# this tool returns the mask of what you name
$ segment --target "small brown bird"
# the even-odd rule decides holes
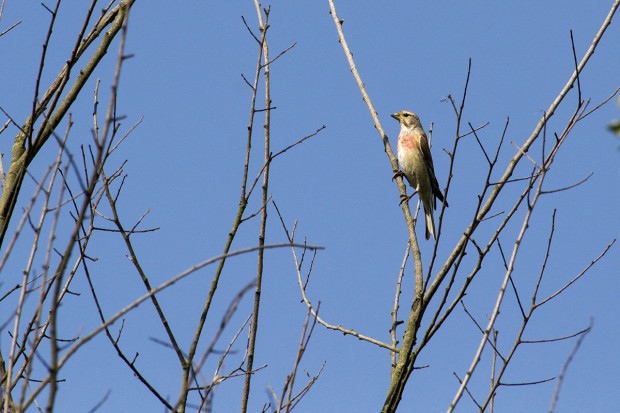
[[[417,192],[423,204],[426,224],[426,239],[428,240],[431,234],[436,240],[433,212],[436,207],[436,198],[440,199],[447,208],[448,204],[440,190],[434,171],[433,162],[427,138],[418,116],[412,112],[404,110],[391,115],[400,122],[400,131],[397,148],[398,158],[402,172],[409,183]]]

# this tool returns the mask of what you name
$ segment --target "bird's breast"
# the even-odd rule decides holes
[[[398,139],[398,146],[399,150],[413,150],[417,149],[418,145],[418,141],[415,136],[408,134],[404,134],[406,135],[401,134]]]

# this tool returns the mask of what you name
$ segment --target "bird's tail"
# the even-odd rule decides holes
[[[428,209],[424,204],[424,209],[426,225],[426,232],[425,236],[427,240],[431,237],[431,234],[436,241],[435,231],[435,228],[433,214],[433,209],[429,207]]]

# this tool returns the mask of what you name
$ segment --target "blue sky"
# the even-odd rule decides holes
[[[256,31],[256,13],[252,2],[137,2],[131,13],[126,52],[134,56],[123,65],[118,106],[127,128],[143,116],[144,120],[113,158],[115,166],[127,159],[127,178],[120,206],[128,224],[150,209],[145,225],[161,229],[133,240],[154,285],[221,251],[237,209],[251,93],[241,76],[253,77],[258,47],[243,25],[242,15]],[[326,125],[325,131],[273,161],[269,189],[290,229],[297,220],[297,239],[326,247],[317,256],[308,292],[326,320],[387,341],[396,278],[406,246],[407,233],[389,163],[342,52],[326,2],[272,2],[268,40],[272,57],[294,43],[295,47],[272,66],[272,147],[275,152]],[[388,115],[405,108],[418,113],[426,130],[433,123],[433,156],[440,187],[447,181],[449,159],[443,149],[454,145],[455,118],[446,96],[461,97],[470,57],[473,65],[463,122],[478,126],[490,122],[478,135],[488,148],[494,147],[509,116],[510,124],[500,159],[501,170],[526,138],[573,71],[570,30],[580,59],[609,10],[610,1],[560,1],[495,4],[484,2],[341,2],[336,3],[356,64],[394,149],[399,125]],[[547,176],[548,189],[570,185],[594,173],[586,183],[570,191],[545,196],[538,205],[516,265],[514,281],[522,289],[530,288],[543,260],[553,210],[557,208],[555,238],[541,295],[552,293],[588,265],[620,233],[619,156],[618,142],[605,126],[620,115],[620,107],[611,102],[576,126]],[[558,412],[608,411],[617,405],[620,333],[617,275],[620,261],[615,245],[601,262],[557,300],[538,310],[526,334],[526,339],[546,339],[570,334],[595,323],[568,370],[558,405]],[[322,375],[298,409],[302,412],[337,411],[376,412],[382,404],[389,381],[390,361],[388,352],[318,325],[301,367],[313,375],[326,363]],[[267,252],[256,365],[268,365],[254,377],[250,411],[261,411],[271,385],[278,392],[291,367],[306,311],[300,297],[291,252],[285,249]],[[162,411],[158,403],[119,361],[103,336],[68,364],[58,401],[59,412],[77,404],[86,411],[110,389],[104,411]],[[457,310],[418,359],[429,368],[415,372],[405,392],[402,411],[445,411],[459,385],[453,374],[465,375],[481,336],[462,310]],[[22,122],[30,111],[38,62],[49,16],[38,2],[7,2],[0,28],[22,19],[21,25],[0,39],[0,107]],[[464,140],[456,163],[436,263],[442,264],[471,219],[484,178],[484,158],[475,140]],[[124,343],[128,352],[140,352],[138,363],[164,394],[176,399],[180,371],[172,353],[149,340],[165,338],[152,309],[145,304],[126,318]],[[102,233],[93,242],[91,253],[100,259],[93,267],[109,314],[144,293],[119,237]],[[214,271],[210,266],[163,293],[161,299],[182,342],[189,343]],[[595,106],[619,87],[620,57],[617,48],[620,32],[617,16],[581,78],[582,95]],[[511,382],[535,381],[558,375],[576,340],[521,347],[505,379]],[[42,83],[53,79],[73,46],[85,8],[81,1],[63,1]],[[480,323],[485,325],[504,273],[496,248],[465,296],[465,304]],[[228,261],[204,340],[205,345],[230,300],[255,275],[255,253]],[[499,388],[495,409],[504,412],[541,411],[549,408],[555,382],[535,386]],[[83,294],[66,305],[67,334],[79,334],[97,326],[96,314],[83,278],[73,286]],[[71,138],[74,150],[90,140],[93,77],[72,111],[75,124]],[[501,348],[510,346],[519,318],[513,294],[507,294],[498,325]],[[242,378],[226,382],[216,391],[215,412],[238,411]],[[578,97],[573,90],[549,125],[549,132],[561,133]],[[102,102],[110,87],[116,49],[112,50],[94,75],[102,80]],[[232,249],[257,245],[258,220],[245,223]],[[471,388],[480,397],[488,386],[490,357],[487,349]],[[267,243],[286,241],[274,209],[270,206]],[[251,311],[251,297],[245,297],[225,336],[229,339]],[[252,167],[255,175],[262,156],[262,118],[258,119]],[[515,222],[500,239],[509,252],[525,211],[521,207]],[[400,307],[407,310],[412,293],[410,264]],[[425,267],[433,250],[417,227]],[[15,130],[1,134],[0,150],[9,152]],[[33,171],[52,161],[57,149],[49,147]],[[481,243],[490,235],[496,221],[491,220],[479,229]],[[464,396],[458,411],[475,411],[475,406]],[[515,185],[497,207],[507,208]],[[2,277],[2,285],[14,285],[8,270]],[[515,175],[526,176],[531,166],[524,164]],[[257,197],[248,206],[249,213],[260,208]],[[9,341],[7,331],[2,331],[2,352]],[[205,367],[205,376],[213,374],[215,363]],[[472,267],[473,249],[464,265]],[[30,197],[24,188],[20,206]],[[15,274],[23,266],[15,257]],[[231,369],[240,355],[227,363]]]

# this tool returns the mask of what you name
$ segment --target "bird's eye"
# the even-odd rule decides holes
[[[403,115],[404,117],[408,117],[410,115],[408,113],[404,113]]]

